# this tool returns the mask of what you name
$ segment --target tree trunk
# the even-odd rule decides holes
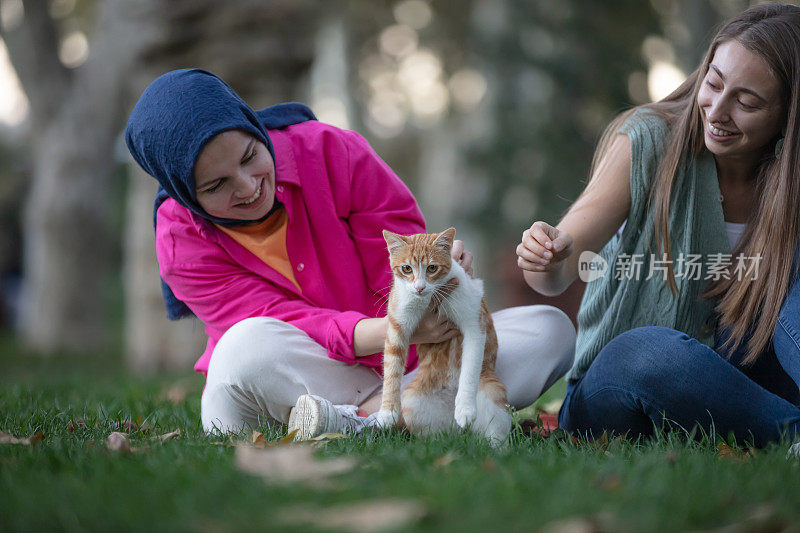
[[[112,239],[117,238],[109,230],[110,193],[115,168],[114,147],[119,129],[126,76],[148,32],[136,25],[137,15],[146,5],[144,1],[110,0],[103,4],[87,62],[67,76],[59,67],[53,69],[51,82],[58,89],[31,101],[35,109],[31,148],[32,171],[30,192],[24,206],[23,225],[25,287],[21,307],[21,333],[26,344],[37,351],[48,353],[64,350],[83,350],[103,347],[107,339],[106,306],[112,261]],[[49,44],[55,37],[42,30],[44,38],[32,44],[42,49],[39,58],[27,48],[8,47],[19,73],[35,72],[21,77],[29,96],[45,92],[38,84],[49,84],[46,72],[26,61],[41,61],[45,56],[51,64],[55,47]],[[28,16],[41,21],[46,15],[47,3],[38,1],[26,4]]]
[[[167,320],[160,287],[160,280],[155,251],[155,240],[152,222],[152,207],[158,184],[135,164],[131,162],[128,166],[127,218],[124,233],[124,252],[123,285],[125,293],[125,346],[126,362],[129,368],[141,373],[151,373],[162,370],[188,369],[204,348],[206,339],[201,322],[193,317],[172,323]]]

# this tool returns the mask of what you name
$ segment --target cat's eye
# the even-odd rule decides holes
[[[409,265],[404,265],[401,267],[401,271],[405,274],[409,274],[412,273],[413,270],[411,266]]]
[[[438,265],[429,265],[427,268],[427,272],[430,274],[432,274],[438,271]]]

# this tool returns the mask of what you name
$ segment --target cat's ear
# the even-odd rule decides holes
[[[452,248],[453,243],[456,231],[455,228],[452,227],[438,234],[434,242],[435,245],[440,245],[448,249]]]
[[[387,230],[383,230],[383,236],[387,244],[388,249],[391,253],[396,249],[407,244],[408,244],[408,240],[404,236],[391,232]]]

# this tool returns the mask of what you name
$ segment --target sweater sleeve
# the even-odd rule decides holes
[[[250,317],[269,316],[291,324],[306,332],[309,336],[326,349],[331,358],[350,364],[357,362],[353,348],[353,332],[356,323],[366,317],[362,313],[324,308],[314,305],[296,294],[239,265],[217,244],[200,235],[190,223],[159,220],[157,236],[157,250],[161,276],[180,300],[184,301],[201,321],[220,336],[235,323]]]
[[[370,287],[375,292],[384,291],[391,283],[387,246],[382,234],[384,229],[403,235],[422,233],[426,231],[424,218],[414,197],[409,189],[374,151],[362,136],[352,131],[342,133],[348,152],[348,181],[340,185],[347,188],[339,193],[348,198],[347,221],[351,236],[354,241]]]

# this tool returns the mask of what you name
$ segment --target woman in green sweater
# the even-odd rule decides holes
[[[726,23],[714,39],[701,65],[678,89],[662,101],[625,112],[609,126],[597,150],[588,186],[555,228],[539,220],[526,230],[517,249],[518,263],[529,286],[544,295],[560,294],[582,273],[590,276],[578,317],[579,326],[575,362],[568,376],[568,388],[559,423],[572,432],[600,434],[604,430],[645,436],[671,422],[686,428],[698,426],[760,445],[800,433],[800,284],[796,283],[800,203],[800,7],[774,4],[753,7]]]

